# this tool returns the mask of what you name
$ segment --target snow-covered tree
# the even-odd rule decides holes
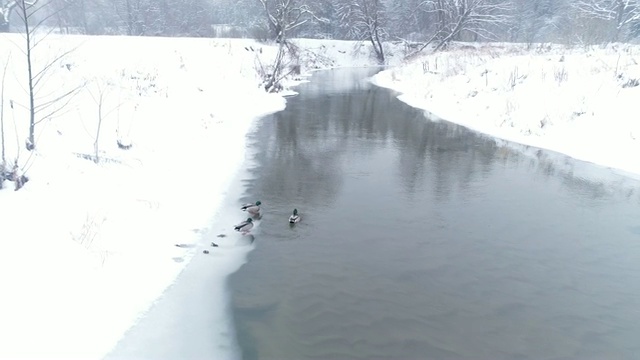
[[[629,40],[629,35],[633,33],[629,31],[631,26],[640,21],[640,1],[636,0],[574,0],[572,3],[573,8],[577,11],[579,15],[588,18],[603,20],[612,24],[614,28],[612,34],[611,41],[619,41],[621,35],[625,35],[625,40]]]
[[[315,17],[309,5],[304,0],[259,0],[263,7],[267,22],[268,27],[274,40],[279,43],[285,43],[290,32],[297,29],[308,22]]]
[[[314,15],[310,21],[302,27],[297,30],[292,32],[293,36],[316,38],[343,38],[341,30],[337,25],[337,19],[336,8],[333,0],[317,0],[312,2],[308,2],[309,8]]]
[[[385,58],[383,42],[387,36],[387,31],[385,27],[385,8],[382,0],[338,0],[337,12],[341,25],[347,29],[350,36],[356,39],[370,42],[373,47],[376,57],[380,63],[384,63]]]
[[[17,1],[4,0],[0,0],[0,32],[9,32],[9,19],[11,12],[15,7],[17,5]]]
[[[114,6],[114,3],[101,0],[50,0],[47,6],[43,8],[44,16],[47,18],[46,25],[50,27],[58,27],[61,33],[74,33],[95,35],[109,33],[118,33],[118,26],[122,26],[123,22],[120,17],[122,14],[116,11],[119,7]]]
[[[412,40],[417,37],[421,38],[429,31],[430,21],[430,16],[419,10],[423,0],[408,0],[402,1],[386,0],[385,5],[387,25],[387,30],[391,38],[399,38]]]
[[[629,37],[633,39],[640,37],[640,20],[638,20],[631,22],[629,25]]]
[[[436,31],[426,43],[425,47],[434,41],[438,41],[434,50],[438,51],[452,41],[460,39],[461,34],[470,33],[475,41],[480,38],[493,40],[498,38],[496,30],[508,26],[509,20],[512,15],[513,4],[511,0],[424,0],[421,5],[421,10],[435,17]]]
[[[249,26],[255,25],[256,20],[263,20],[264,16],[262,4],[256,0],[217,0],[212,3],[210,8],[212,21],[215,24],[223,24]]]
[[[312,19],[318,19],[306,1],[300,0],[259,0],[266,16],[267,25],[273,39],[279,44],[277,54],[273,66],[271,66],[269,73],[265,74],[264,83],[264,87],[269,93],[281,90],[280,81],[288,74],[286,61],[295,56],[296,49],[294,45],[288,42],[288,38],[291,32],[297,30]]]
[[[511,41],[525,42],[529,44],[541,41],[558,41],[561,37],[566,27],[570,25],[568,15],[568,0],[513,0],[513,13],[511,26],[508,29],[507,39]]]
[[[168,36],[205,36],[210,34],[211,30],[210,26],[211,22],[210,10],[204,0],[157,0],[152,13],[152,17],[150,26],[154,34]]]
[[[152,22],[152,14],[158,11],[158,5],[156,1],[148,0],[117,0],[113,2],[114,9],[119,19],[121,24],[125,27],[127,35],[131,35],[140,36],[147,35]]]

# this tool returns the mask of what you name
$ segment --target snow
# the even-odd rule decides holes
[[[399,91],[401,100],[415,107],[424,109],[430,117],[447,120],[495,137],[531,146],[553,150],[581,160],[612,168],[625,175],[636,176],[640,173],[640,163],[634,158],[640,147],[640,127],[635,102],[640,96],[640,45],[614,44],[605,47],[575,48],[547,44],[535,45],[529,49],[523,44],[456,44],[449,51],[419,56],[399,66],[380,73],[373,78],[375,84]]]
[[[36,126],[36,151],[25,151],[28,123],[25,62],[18,33],[0,36],[0,65],[8,64],[3,96],[6,158],[10,166],[15,161],[30,181],[18,191],[6,180],[0,197],[0,358],[96,359],[104,357],[130,327],[143,315],[195,256],[200,256],[214,238],[224,249],[226,238],[215,238],[214,219],[221,219],[222,205],[247,157],[246,136],[262,115],[284,109],[291,87],[305,79],[302,75],[288,80],[289,90],[279,94],[266,94],[259,85],[261,74],[273,60],[277,47],[240,39],[212,39],[60,36],[51,35],[38,44],[34,54],[34,68],[38,71],[51,65],[36,89],[40,104],[72,91],[69,104]],[[477,46],[464,44],[449,51],[400,62],[404,53],[400,45],[389,46],[391,65],[399,65],[376,76],[374,82],[401,92],[401,100],[443,118],[500,138],[554,150],[579,158],[640,175],[640,164],[632,159],[640,133],[631,99],[638,98],[640,87],[623,87],[640,77],[637,61],[640,47],[619,44],[605,48],[573,49],[543,45],[529,52],[522,46],[499,44]],[[376,64],[368,45],[344,41],[297,40],[303,73],[316,69],[346,66],[368,66]],[[227,251],[225,261],[211,262],[209,271],[219,277],[220,307],[224,307],[224,279],[245,261],[246,252]],[[101,93],[102,113],[97,164],[94,160]],[[56,110],[66,101],[56,100],[38,115],[42,116]],[[118,143],[131,146],[130,150],[119,149]]]
[[[12,181],[5,181],[0,197],[0,358],[96,359],[104,357],[132,325],[143,315],[195,256],[200,256],[214,238],[223,248],[227,240],[215,238],[210,227],[221,209],[221,205],[246,157],[246,135],[260,116],[285,108],[284,94],[268,94],[260,87],[261,71],[267,71],[278,47],[241,39],[204,39],[53,35],[44,38],[34,49],[34,72],[46,69],[36,89],[37,104],[52,103],[38,114],[44,120],[36,125],[36,151],[28,152],[24,146],[28,133],[26,69],[21,35],[7,34],[0,38],[0,66],[8,63],[3,96],[6,159],[9,166],[15,164],[31,180],[17,192]],[[373,62],[364,45],[352,42],[300,40],[302,71],[338,66],[366,66]],[[228,260],[213,262],[209,271],[219,277],[220,307],[224,307],[224,278],[244,263],[246,251],[228,251]],[[94,145],[98,128],[100,103],[102,111],[97,164]],[[290,86],[305,79],[300,77],[287,82]],[[74,96],[63,99],[56,98],[69,91]],[[118,148],[118,143],[132,146],[127,150]],[[230,229],[243,217],[229,224]]]

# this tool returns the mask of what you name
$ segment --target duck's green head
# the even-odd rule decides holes
[[[298,215],[298,210],[296,209],[293,210],[293,214],[294,216]]]
[[[251,218],[247,218],[247,222],[250,223],[252,223],[253,219]]]
[[[258,205],[261,205],[261,201],[258,201],[257,200],[256,205],[260,206]]]

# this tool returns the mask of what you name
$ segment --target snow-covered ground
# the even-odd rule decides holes
[[[4,157],[11,168],[14,163],[31,180],[20,190],[14,191],[14,182],[5,181],[0,196],[0,358],[98,359],[104,356],[135,321],[171,283],[193,256],[205,256],[201,250],[212,240],[207,230],[245,157],[245,136],[260,115],[284,109],[285,100],[281,95],[267,94],[260,86],[260,72],[272,62],[277,47],[239,39],[211,39],[49,36],[34,48],[34,75],[47,68],[36,87],[36,104],[39,108],[35,152],[25,150],[28,126],[25,60],[21,35],[8,34],[0,37],[0,70],[7,64],[3,95]],[[302,71],[337,66],[363,66],[375,63],[366,46],[348,42],[300,40]],[[211,271],[223,277],[235,267],[226,262],[212,262]],[[58,98],[64,93],[74,93],[74,97]],[[245,261],[239,254],[236,262]]]
[[[8,62],[2,97],[4,128],[4,157],[31,180],[17,192],[9,180],[0,194],[0,358],[24,358],[95,359],[103,357],[134,322],[172,282],[192,257],[201,255],[213,236],[209,227],[246,156],[245,136],[261,115],[283,109],[287,103],[281,95],[267,94],[259,87],[261,70],[273,60],[276,48],[249,40],[113,37],[49,36],[35,47],[35,72],[48,68],[37,87],[37,104],[44,104],[38,114],[35,152],[25,150],[28,127],[25,62],[19,34],[0,36],[0,72]],[[640,93],[634,81],[640,78],[639,60],[640,48],[626,45],[585,50],[542,46],[528,52],[523,47],[495,44],[479,46],[462,45],[447,52],[420,57],[376,76],[375,83],[402,91],[401,99],[445,119],[498,137],[563,152],[574,157],[640,174],[640,163],[634,159],[640,133],[634,101]],[[327,40],[299,40],[302,72],[317,68],[375,65],[367,45]],[[236,267],[228,262],[212,263],[211,271],[223,277]],[[397,46],[389,58],[398,63],[404,50]],[[102,115],[97,153],[100,161],[94,162],[100,110]],[[79,88],[75,96],[61,100],[56,97]],[[71,102],[50,117],[44,117],[67,102]],[[241,251],[235,260],[237,265],[244,261]],[[132,146],[121,150],[117,144]]]
[[[575,158],[620,170],[624,174],[636,176],[640,173],[640,162],[637,156],[640,151],[640,115],[637,102],[640,97],[640,45],[614,44],[606,47],[574,48],[546,44],[536,45],[527,50],[525,45],[493,44],[476,45],[468,44],[457,44],[448,51],[417,57],[402,65],[380,73],[373,78],[376,84],[394,89],[401,93],[400,99],[413,106],[424,109],[434,118],[444,119],[496,137],[524,144],[553,150]]]

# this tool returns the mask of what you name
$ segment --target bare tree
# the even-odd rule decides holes
[[[43,24],[49,27],[56,27],[63,33],[75,33],[96,35],[103,34],[125,34],[138,35],[135,29],[144,29],[146,33],[151,18],[146,16],[147,6],[151,0],[47,0],[47,4],[43,7],[41,17],[47,17],[47,21]]]
[[[147,31],[149,27],[149,18],[154,11],[155,7],[151,0],[118,0],[113,2],[116,13],[121,21],[125,26],[128,35],[139,36],[147,35]]]
[[[103,108],[105,93],[108,87],[104,86],[104,87],[99,84],[97,86],[97,96],[90,92],[91,97],[97,105],[98,109],[98,115],[97,113],[98,118],[94,143],[94,162],[98,163],[100,158],[99,153],[99,141],[100,135],[103,119]]]
[[[422,39],[421,32],[423,34],[429,31],[429,25],[431,22],[431,17],[427,14],[419,10],[423,0],[405,0],[403,1],[385,0],[385,20],[387,29],[390,37],[397,39],[406,40],[410,41],[418,35]]]
[[[467,32],[473,35],[475,39],[481,38],[486,39],[494,39],[498,38],[494,30],[508,25],[511,14],[512,4],[511,0],[424,0],[420,6],[421,10],[427,13],[434,15],[436,19],[436,30],[433,35],[418,51],[422,50],[436,41],[437,43],[433,51],[438,51],[444,47],[452,41],[457,40],[463,32]]]
[[[349,34],[359,40],[364,40],[368,41],[372,44],[376,57],[380,63],[385,63],[385,55],[382,41],[387,34],[384,24],[384,6],[381,0],[342,0],[337,9],[341,25],[349,29]]]
[[[47,4],[46,15],[51,21],[46,25],[58,27],[59,31],[64,34],[77,33],[89,34],[88,13],[85,0],[50,0]]]
[[[94,154],[93,161],[96,163],[100,162],[100,150],[99,143],[103,122],[110,114],[119,109],[122,104],[118,104],[108,109],[104,109],[107,107],[107,97],[111,88],[112,84],[108,82],[102,82],[98,80],[95,86],[95,91],[88,90],[89,94],[97,106],[97,123],[94,144]]]
[[[312,19],[320,21],[326,21],[317,17],[306,3],[301,0],[259,0],[264,10],[266,17],[268,26],[276,42],[279,43],[278,52],[275,59],[270,73],[265,74],[264,87],[268,92],[278,91],[281,87],[280,82],[288,73],[285,69],[285,61],[289,55],[295,53],[295,47],[288,43],[288,33],[302,26]]]
[[[155,7],[151,13],[153,17],[149,19],[154,34],[169,36],[206,36],[212,33],[209,10],[210,6],[203,0],[157,0]]]
[[[53,30],[51,29],[40,38],[36,40],[36,33],[42,25],[51,15],[36,22],[33,17],[44,7],[35,7],[36,1],[32,2],[28,2],[25,0],[17,0],[17,9],[18,15],[24,26],[24,49],[20,49],[25,55],[28,75],[27,80],[27,88],[29,103],[27,107],[29,114],[29,134],[26,143],[26,148],[32,151],[35,147],[35,127],[41,121],[49,119],[64,109],[82,86],[77,86],[65,92],[36,97],[39,87],[42,86],[47,74],[57,62],[74,50],[70,50],[58,56],[38,70],[34,69],[33,62],[34,58],[34,50],[41,42]]]
[[[287,65],[285,62],[288,54],[291,53],[290,49],[294,48],[293,44],[288,43],[284,39],[279,42],[278,51],[274,60],[273,64],[270,69],[267,70],[263,68],[261,71],[263,77],[264,89],[268,92],[277,92],[282,90],[281,82],[290,72],[285,71]]]
[[[335,17],[335,9],[334,0],[316,0],[307,2],[313,15],[312,20],[292,33],[292,36],[299,37],[318,38],[322,39],[339,37],[340,27],[334,26],[334,22],[337,25],[337,21],[332,21]],[[322,19],[319,22],[318,19]]]
[[[612,36],[611,41],[618,41],[621,34],[629,26],[640,21],[640,1],[636,0],[576,0],[572,2],[572,7],[578,11],[579,15],[589,18],[602,20],[613,23],[615,29]]]
[[[506,30],[505,37],[508,41],[519,42],[524,42],[530,46],[536,42],[557,42],[561,40],[564,31],[572,25],[569,12],[570,7],[567,0],[512,0],[513,4],[511,24]]]
[[[35,2],[29,3],[24,0],[18,0],[18,9],[25,28],[25,44],[26,50],[25,54],[27,63],[28,79],[29,106],[30,112],[30,125],[29,136],[26,149],[31,150],[35,147],[35,110],[34,87],[34,80],[32,62],[32,52],[34,44],[33,45],[32,37],[33,33],[31,31],[29,21],[32,14],[29,14],[29,10],[35,5]]]
[[[262,5],[265,12],[268,26],[276,42],[285,43],[289,32],[301,26],[306,23],[315,16],[307,4],[300,0],[259,0]]]
[[[9,64],[10,54],[5,63],[3,70],[2,78],[0,84],[0,138],[1,148],[2,155],[0,165],[0,189],[2,189],[5,176],[7,169],[5,141],[4,116],[4,99],[5,81],[7,69]]]

